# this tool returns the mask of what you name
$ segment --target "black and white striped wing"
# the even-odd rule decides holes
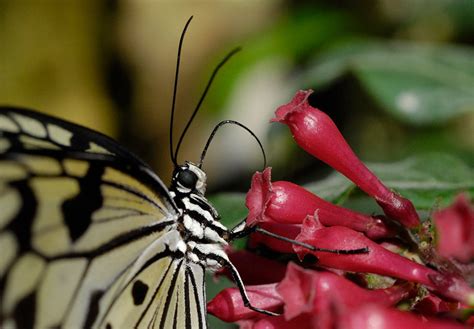
[[[189,262],[181,256],[173,253],[166,247],[168,241],[174,239],[173,235],[180,234],[176,231],[170,231],[147,250],[136,264],[123,275],[122,279],[127,285],[118,284],[107,292],[104,301],[108,306],[107,314],[99,318],[98,325],[102,327],[115,328],[165,328],[202,329],[206,328],[205,294],[204,275],[205,271],[202,265]],[[133,296],[133,299],[123,297]]]
[[[110,296],[125,287],[136,287],[129,274],[150,247],[173,228],[176,218],[175,208],[167,190],[157,176],[142,162],[111,139],[86,128],[31,111],[4,107],[0,111],[0,328],[96,327],[101,319],[108,318],[107,311],[140,315],[140,308],[135,305],[133,293]],[[164,277],[170,278],[165,283],[174,278],[186,280],[186,274],[175,275],[169,268],[176,267],[187,273],[190,269],[169,255],[147,265],[143,273],[151,290]],[[184,295],[189,286],[181,284],[179,289]],[[156,297],[155,303],[160,303],[165,299]],[[200,270],[191,269],[200,276]],[[170,289],[158,291],[169,293]],[[200,308],[203,313],[203,303]]]

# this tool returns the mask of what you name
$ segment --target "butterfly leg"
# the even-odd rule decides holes
[[[230,242],[236,239],[242,238],[246,236],[255,231],[255,227],[250,227],[246,226],[246,218],[245,218],[241,221],[235,226],[230,230],[229,238]]]
[[[213,254],[207,256],[217,261],[218,261],[221,266],[228,268],[232,275],[241,295],[244,305],[248,308],[252,310],[266,315],[273,316],[277,316],[281,315],[281,314],[266,310],[253,306],[250,301],[244,284],[236,267],[227,259],[223,257]]]

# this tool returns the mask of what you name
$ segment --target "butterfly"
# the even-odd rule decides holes
[[[273,313],[251,306],[237,270],[229,260],[223,249],[229,242],[245,233],[245,220],[231,230],[219,222],[219,215],[205,197],[206,175],[201,168],[204,155],[217,129],[226,123],[234,123],[253,133],[240,123],[228,120],[217,125],[207,143],[199,164],[188,162],[178,166],[176,158],[182,139],[218,69],[231,56],[227,56],[215,70],[196,109],[182,134],[175,153],[170,150],[175,167],[170,188],[166,187],[150,167],[111,138],[87,128],[30,110],[13,107],[0,107],[0,282],[0,328],[127,328],[136,327],[159,328],[206,328],[206,303],[204,277],[206,269],[215,270],[225,266],[229,269],[241,291],[244,303],[254,310],[272,315]],[[184,28],[179,44],[177,73],[183,37],[192,16]],[[172,110],[173,118],[177,81],[176,74]]]

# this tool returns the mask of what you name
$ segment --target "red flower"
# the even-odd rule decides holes
[[[282,316],[276,317],[269,317],[252,311],[243,305],[238,288],[229,288],[218,294],[208,305],[208,311],[217,316],[222,320],[232,322],[241,320],[241,328],[294,328],[297,324],[302,328],[333,328],[343,314],[363,305],[374,303],[378,305],[391,306],[408,296],[413,287],[409,285],[395,285],[386,289],[371,290],[360,287],[348,280],[333,273],[310,270],[306,270],[290,262],[287,268],[285,278],[278,283],[247,287],[251,301],[256,306],[271,310],[283,310]]]
[[[474,258],[474,209],[469,202],[465,194],[461,194],[456,199],[455,203],[451,206],[437,212],[433,215],[435,222],[438,237],[437,246],[439,254],[447,258],[454,258],[464,263],[467,263]]]
[[[411,202],[388,189],[356,156],[333,122],[326,114],[310,105],[307,98],[311,95],[312,90],[297,92],[292,101],[279,107],[275,112],[276,116],[272,121],[284,123],[288,125],[296,142],[306,151],[343,174],[351,180],[360,188],[375,199],[388,216],[398,221],[407,227],[412,228],[420,224],[419,218]]]
[[[247,225],[252,226],[258,223],[273,222],[288,224],[301,224],[307,215],[312,215],[318,210],[318,217],[321,223],[327,226],[342,225],[364,233],[369,237],[375,239],[392,236],[395,234],[379,217],[373,217],[360,213],[335,205],[320,198],[314,194],[299,186],[290,182],[282,181],[271,183],[271,168],[266,168],[263,173],[257,173],[253,176],[250,190],[247,195],[247,205],[249,209],[249,213],[247,217]]]
[[[320,248],[347,250],[368,247],[369,253],[346,255],[342,255],[309,250],[296,245],[294,248],[301,260],[309,253],[314,254],[318,259],[318,264],[327,267],[345,270],[345,271],[373,273],[397,278],[426,285],[429,288],[434,290],[438,293],[466,304],[471,305],[474,301],[474,292],[465,281],[453,275],[438,272],[385,249],[362,234],[342,226],[322,227],[315,218],[308,217],[303,224],[301,234],[295,239]]]
[[[340,310],[344,309],[348,311],[362,304],[373,303],[389,306],[395,304],[408,295],[411,288],[409,285],[401,286],[395,286],[385,289],[379,289],[373,290],[365,289],[346,279],[333,273],[310,270],[306,270],[290,262],[288,266],[285,278],[281,281],[277,287],[278,292],[284,301],[284,315],[285,319],[290,320],[300,315],[307,313],[319,317],[318,321],[321,321],[324,316],[329,314],[332,308],[336,306]],[[325,322],[334,322],[330,319],[326,319]]]

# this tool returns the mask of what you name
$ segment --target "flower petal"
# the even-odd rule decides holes
[[[247,226],[251,226],[255,225],[260,222],[265,221],[265,212],[267,205],[270,201],[271,197],[274,193],[271,188],[271,168],[266,168],[263,173],[257,172],[253,175],[250,189],[246,197],[246,205],[249,210],[246,222],[247,222]]]

